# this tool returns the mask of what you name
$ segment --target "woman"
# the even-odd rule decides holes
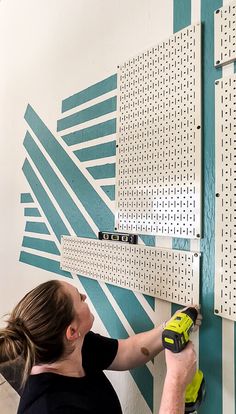
[[[117,396],[111,384],[103,372],[104,369],[117,370],[127,370],[146,363],[162,350],[161,334],[162,328],[158,327],[150,331],[136,335],[124,340],[118,340],[103,337],[91,331],[94,318],[85,302],[86,296],[79,293],[75,287],[68,283],[56,280],[52,280],[40,285],[28,293],[18,304],[11,313],[7,327],[0,331],[0,354],[1,362],[15,359],[20,356],[24,358],[25,363],[22,383],[24,388],[17,414],[51,414],[55,413],[72,414],[98,414],[103,413],[122,414],[121,407]],[[184,405],[184,391],[187,385],[192,379],[196,369],[196,356],[191,343],[180,354],[176,355],[166,351],[167,372],[159,414],[165,413],[182,414]],[[201,324],[201,314],[197,323]]]

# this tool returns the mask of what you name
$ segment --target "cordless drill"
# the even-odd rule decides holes
[[[178,312],[166,325],[163,331],[162,335],[162,339],[163,347],[175,353],[181,352],[185,347],[190,339],[190,335],[192,331],[197,318],[198,313],[197,309],[193,307],[190,307],[185,310]],[[202,371],[198,370],[195,375],[192,382],[187,386],[185,394],[185,414],[190,413],[196,413],[205,395],[205,383]]]

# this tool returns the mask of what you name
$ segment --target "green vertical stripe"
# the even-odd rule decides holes
[[[202,311],[204,318],[203,326],[200,330],[200,367],[203,371],[205,376],[207,388],[206,399],[201,409],[201,414],[222,414],[222,322],[221,318],[214,316],[214,283],[215,261],[215,194],[215,110],[214,80],[222,77],[222,70],[214,68],[214,10],[222,6],[222,1],[216,0],[205,0],[201,2],[201,19],[204,25],[203,38],[203,116],[204,156],[203,163],[204,167],[203,180],[203,198],[204,202],[203,227],[204,237],[201,241],[201,250],[203,253],[201,259],[201,273],[202,277],[201,286],[201,296],[200,300]]]
[[[34,233],[45,234],[50,234],[50,233],[45,223],[37,222],[32,222],[28,221],[30,222],[26,222],[25,231]]]
[[[62,101],[62,112],[64,112],[84,103],[89,101],[113,90],[117,88],[117,75],[115,74],[93,85],[92,85],[85,89],[67,98]]]
[[[22,246],[25,247],[30,248],[41,251],[46,252],[53,254],[60,255],[60,253],[55,243],[55,242],[47,240],[39,239],[38,238],[25,236],[23,239]]]
[[[113,97],[108,99],[87,108],[59,120],[58,119],[57,126],[57,131],[61,131],[71,127],[96,118],[110,113],[116,111],[116,96]]]
[[[116,154],[116,141],[112,141],[110,142],[101,144],[92,146],[93,147],[83,148],[84,149],[74,151],[74,154],[77,156],[80,161],[87,161],[102,158],[113,156]]]
[[[30,193],[22,193],[21,196],[20,202],[23,203],[30,203],[34,201]]]
[[[27,216],[37,217],[41,217],[41,215],[38,209],[36,208],[25,208],[24,211],[24,215]]]
[[[116,130],[116,120],[115,118],[104,122],[82,129],[73,132],[62,136],[62,138],[69,146],[77,144],[98,138],[113,134],[115,134]]]
[[[43,269],[47,271],[71,278],[72,278],[71,274],[60,269],[60,263],[61,262],[50,259],[42,257],[22,251],[20,255],[19,261],[32,266]]]
[[[175,33],[190,25],[191,23],[191,0],[174,0],[173,4],[174,8],[174,23],[173,27],[174,33]]]
[[[80,281],[88,294],[93,303],[96,303],[96,309],[108,332],[111,337],[120,339],[124,339],[129,336],[123,325],[120,320],[97,281],[81,276],[79,276]],[[153,398],[152,394],[153,386],[153,378],[150,372],[146,366],[143,366],[130,371],[140,391],[145,399],[151,410],[152,410],[153,406]]]

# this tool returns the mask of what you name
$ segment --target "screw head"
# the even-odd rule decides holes
[[[221,11],[218,9],[214,12],[217,14]]]
[[[216,197],[220,197],[220,194],[218,193],[216,193]]]
[[[198,124],[197,129],[200,129],[202,127],[199,125]]]
[[[200,234],[197,234],[196,237],[199,238],[200,238]]]
[[[220,64],[220,60],[218,60],[217,59],[216,64]]]
[[[218,85],[219,83],[219,81],[215,81],[215,85]]]
[[[194,253],[194,257],[198,257],[198,253]]]
[[[219,312],[219,310],[217,309],[215,309],[215,313],[218,314]]]

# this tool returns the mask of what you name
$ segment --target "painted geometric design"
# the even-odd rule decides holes
[[[98,280],[151,295],[160,299],[184,305],[199,304],[199,254],[195,253],[138,245],[131,245],[113,242],[74,237],[63,236],[61,250],[61,269],[77,273]]]
[[[122,64],[119,69],[118,96],[118,114],[116,204],[116,227],[119,231],[177,237],[194,238],[199,238],[201,233],[200,222],[201,200],[201,26],[198,23],[179,32],[167,40]]]
[[[26,110],[25,119],[29,127],[24,139],[24,146],[27,154],[23,167],[23,171],[29,186],[29,191],[21,196],[27,218],[19,261],[72,279],[71,273],[60,269],[59,253],[61,249],[60,242],[62,235],[96,238],[99,230],[114,231],[115,155],[116,107],[116,74],[62,101],[63,118],[57,121],[58,130],[62,135],[53,135],[35,110],[29,104]],[[80,281],[94,305],[96,310],[109,334],[114,337],[124,338],[135,332],[153,328],[154,316],[153,308],[154,302],[152,298],[135,294],[128,290],[121,294],[118,287],[104,285],[84,277],[79,277]],[[144,398],[151,413],[153,402],[153,363],[131,371],[131,375]],[[113,301],[118,304],[120,311],[119,316],[112,305]],[[146,242],[152,242],[150,237]]]

